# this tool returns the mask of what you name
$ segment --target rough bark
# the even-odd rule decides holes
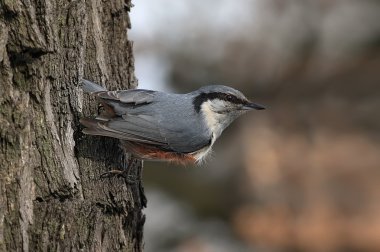
[[[145,203],[141,182],[141,161],[130,158],[120,150],[117,140],[83,135],[78,121],[81,116],[91,116],[97,112],[97,103],[81,91],[79,81],[83,77],[105,84],[109,89],[132,88],[136,86],[131,42],[127,38],[127,30],[130,26],[128,12],[132,4],[127,0],[102,1],[98,0],[0,0],[0,194],[0,251],[140,251],[142,247],[142,232],[144,217],[141,211]],[[122,178],[100,179],[100,174],[109,170],[125,168],[128,164],[134,183]]]

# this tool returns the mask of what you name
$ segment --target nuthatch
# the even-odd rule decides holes
[[[253,109],[265,109],[262,105],[252,103],[240,92],[230,87],[219,85],[204,86],[197,90],[186,94],[174,94],[156,91],[140,89],[113,91],[108,91],[104,88],[87,80],[82,80],[84,91],[98,97],[104,109],[96,118],[83,118],[79,121],[86,127],[83,131],[84,134],[106,136],[120,139],[125,150],[142,159],[173,161],[181,163],[193,162],[200,162],[210,153],[211,147],[226,127],[242,114]]]

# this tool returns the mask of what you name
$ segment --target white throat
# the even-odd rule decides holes
[[[226,122],[226,115],[224,114],[214,112],[212,102],[209,100],[204,102],[201,106],[201,111],[205,122],[210,132],[213,136],[212,143],[213,144],[216,139],[220,136],[224,129],[228,126],[230,122]]]

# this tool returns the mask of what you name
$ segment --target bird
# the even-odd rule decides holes
[[[264,110],[264,106],[250,101],[239,91],[231,87],[220,85],[212,85],[204,86],[192,92],[184,94],[178,94],[142,89],[135,89],[111,91],[91,81],[82,79],[82,88],[84,92],[96,97],[103,108],[95,118],[84,117],[79,120],[84,127],[83,134],[111,137],[121,140],[121,144],[125,151],[143,160],[156,160],[173,162],[182,164],[195,163],[201,163],[210,153],[215,142],[232,122],[240,116],[251,110]]]

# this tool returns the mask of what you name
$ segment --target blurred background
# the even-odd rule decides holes
[[[144,177],[148,201],[145,235],[145,251],[380,251],[380,0],[226,0],[212,1],[138,0],[131,12],[132,27],[129,38],[135,42],[136,74],[139,80],[139,87],[174,92],[188,92],[207,84],[225,84],[240,90],[254,101],[268,106],[268,110],[251,112],[232,124],[216,143],[213,157],[201,166],[180,167],[172,164],[145,162]]]

